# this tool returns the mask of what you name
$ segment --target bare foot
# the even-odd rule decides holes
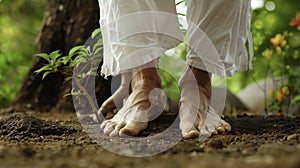
[[[121,83],[119,87],[112,96],[107,99],[102,105],[98,111],[98,115],[102,114],[103,115],[107,114],[107,113],[112,111],[118,105],[122,103],[125,98],[129,96],[130,80],[131,82],[132,73],[130,72],[126,73],[121,74]]]
[[[207,137],[212,134],[216,134],[225,132],[231,130],[231,126],[226,122],[220,118],[214,110],[214,109],[210,107],[211,87],[210,78],[208,72],[197,69],[190,67],[192,68],[187,68],[182,77],[179,85],[181,91],[180,108],[179,112],[180,118],[180,128],[182,132],[182,136],[187,139],[195,138],[200,136]]]
[[[161,81],[157,69],[154,62],[146,64],[145,66],[133,69],[133,77],[131,83],[131,93],[124,104],[124,105],[119,111],[112,119],[104,121],[101,125],[101,127],[106,135],[113,136],[126,136],[124,135],[134,136],[147,128],[148,122],[155,114],[155,112],[160,111],[162,107],[160,102],[161,94],[160,95]]]

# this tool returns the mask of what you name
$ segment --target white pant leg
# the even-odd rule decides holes
[[[252,42],[250,30],[251,9],[250,0],[187,0],[188,5],[187,18],[189,22],[189,27],[187,33],[187,40],[190,48],[187,57],[187,64],[194,67],[222,76],[232,76],[237,72],[247,70],[248,67],[252,68],[251,60],[252,58]],[[249,49],[250,53],[250,57],[248,57],[248,52],[245,46],[247,40],[250,45]]]
[[[113,75],[113,76],[144,64],[159,58],[163,52],[176,46],[182,41],[182,34],[180,30],[174,0],[98,0],[100,7],[100,23],[104,45],[104,62],[102,68],[102,73],[106,76]]]

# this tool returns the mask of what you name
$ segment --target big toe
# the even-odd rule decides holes
[[[132,122],[128,124],[123,128],[119,131],[119,136],[123,137],[126,136],[135,136],[139,134],[139,133],[147,128],[147,123],[141,122]]]
[[[184,133],[182,133],[184,139],[193,139],[199,137],[200,133],[201,132],[194,130],[189,131]]]
[[[200,133],[194,126],[188,127],[190,126],[185,125],[181,125],[181,132],[184,139],[193,139],[199,137]]]
[[[132,129],[128,128],[124,128],[119,131],[119,136],[122,137],[131,136],[135,136],[139,133],[138,132]]]

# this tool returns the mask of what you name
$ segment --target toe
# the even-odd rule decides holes
[[[212,135],[217,135],[218,134],[218,130],[217,132],[216,127],[212,127],[208,129],[208,132]]]
[[[103,122],[100,126],[101,129],[105,129],[105,127],[109,126],[107,125],[112,125],[114,122],[111,120],[107,120],[103,121]]]
[[[128,126],[123,127],[125,128],[120,129],[119,134],[120,137],[132,136],[136,136],[139,132],[138,130],[132,127],[127,125]]]
[[[119,135],[121,137],[131,136],[135,136],[136,135],[134,131],[126,128],[124,128],[120,130]]]
[[[109,112],[113,110],[115,107],[115,106],[114,102],[112,98],[110,98],[104,102],[100,108],[99,111],[104,115]]]
[[[200,127],[197,129],[201,130],[201,132],[200,130],[201,134],[207,134],[214,135],[218,134],[217,127],[215,124],[206,123],[204,127]]]
[[[216,127],[217,132],[221,133],[225,132],[225,129],[223,125],[219,125],[218,127],[217,125],[217,129]]]
[[[115,128],[116,124],[107,124],[103,130],[104,134],[108,135],[112,134],[110,133],[113,132]]]
[[[125,123],[123,122],[120,124],[116,125],[114,129],[110,134],[109,136],[114,137],[118,136],[119,135],[119,131],[124,127],[125,127]]]
[[[101,109],[99,109],[95,115],[93,117],[93,121],[98,123],[102,123],[104,119],[103,112],[102,114]]]
[[[117,137],[119,134],[119,130],[114,129],[109,135],[111,137]]]
[[[221,118],[220,123],[225,130],[225,131],[230,132],[231,131],[231,127],[229,123],[228,123],[222,119]]]
[[[186,139],[193,139],[199,137],[200,133],[199,131],[192,130],[188,132],[183,134],[183,138]]]
[[[101,129],[104,129],[109,122],[110,121],[104,121],[100,126]]]
[[[139,133],[147,128],[148,123],[146,122],[131,122],[129,123],[119,131],[119,136],[135,136],[139,134],[137,133]]]
[[[182,127],[181,130],[182,135],[184,139],[192,139],[197,138],[200,134],[200,132],[193,126],[189,127]]]

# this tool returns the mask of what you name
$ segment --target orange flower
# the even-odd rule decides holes
[[[280,102],[282,102],[283,101],[286,94],[286,90],[285,89],[281,89],[281,91],[276,92],[276,100]]]
[[[282,102],[284,98],[284,95],[280,93],[282,92],[277,92],[276,95],[276,100],[280,102]]]
[[[289,26],[294,27],[292,26],[296,26],[300,24],[300,12],[298,12],[295,17],[295,20],[290,22],[289,25]]]
[[[280,34],[277,34],[276,36],[270,39],[270,41],[273,45],[274,48],[277,48],[279,46],[285,46],[286,44],[285,36]]]
[[[286,89],[282,88],[281,91],[282,94],[285,95],[286,95],[287,92]]]

